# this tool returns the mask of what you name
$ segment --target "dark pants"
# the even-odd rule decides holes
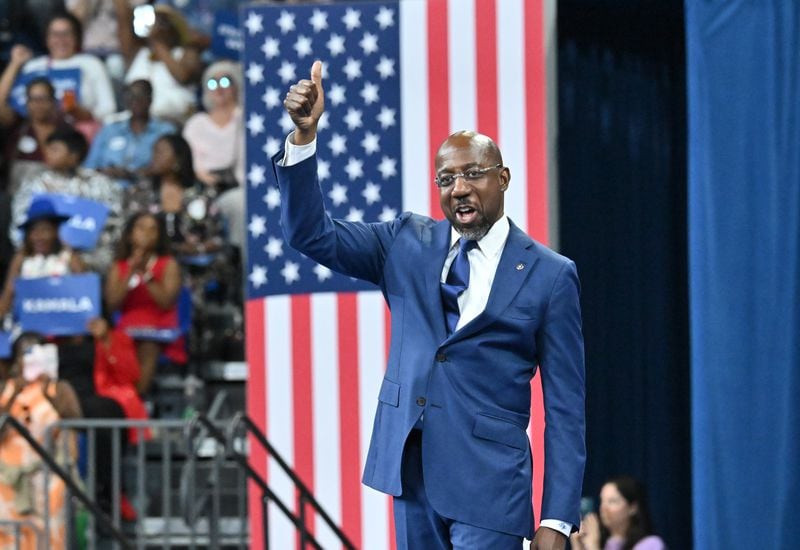
[[[394,498],[394,514],[397,544],[397,550],[474,550],[481,549],[504,550],[520,550],[522,546],[522,537],[507,534],[462,523],[439,515],[430,504],[425,491],[421,457],[421,432],[415,429],[411,433],[406,443],[402,464],[402,496]]]

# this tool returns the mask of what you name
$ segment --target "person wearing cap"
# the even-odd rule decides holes
[[[196,103],[196,85],[202,70],[200,53],[192,36],[192,32],[180,12],[169,6],[160,4],[153,7],[154,17],[152,24],[142,26],[138,36],[134,32],[133,11],[126,0],[114,0],[119,22],[120,49],[128,67],[125,77],[126,84],[141,79],[149,79],[153,87],[152,116],[175,120],[182,124],[194,112]]]
[[[23,222],[17,226],[24,235],[22,245],[13,258],[7,274],[0,300],[0,318],[4,317],[10,312],[13,301],[15,281],[19,278],[32,278],[62,276],[72,273],[81,273],[88,269],[78,254],[74,254],[70,248],[64,245],[59,237],[59,227],[69,217],[58,212],[54,204],[48,199],[41,197],[33,201]]]

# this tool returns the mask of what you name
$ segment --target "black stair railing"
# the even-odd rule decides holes
[[[123,534],[113,523],[109,517],[87,496],[73,479],[71,475],[62,468],[51,455],[30,433],[18,420],[7,414],[2,414],[0,418],[0,434],[7,426],[21,435],[51,471],[63,481],[69,489],[72,496],[78,499],[100,523],[110,536],[118,542],[124,550],[133,550],[133,546]],[[49,537],[49,533],[44,533],[45,538]]]

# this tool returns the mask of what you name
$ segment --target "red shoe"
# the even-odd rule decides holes
[[[137,514],[135,509],[129,500],[125,493],[120,494],[120,516],[123,521],[131,522],[135,522],[137,518]]]

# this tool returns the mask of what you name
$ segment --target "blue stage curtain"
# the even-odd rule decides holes
[[[800,548],[800,522],[797,517],[800,494],[800,204],[800,3],[781,1],[685,1],[686,15],[689,134],[689,208],[691,351],[692,363],[693,496],[695,547],[705,549]]]

